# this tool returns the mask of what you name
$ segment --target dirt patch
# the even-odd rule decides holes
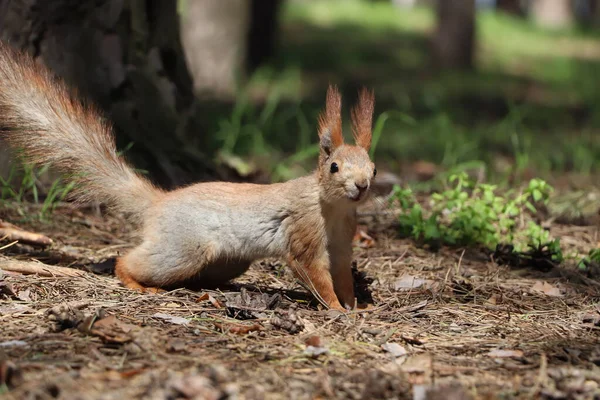
[[[0,395],[6,398],[150,399],[295,398],[407,399],[444,398],[529,398],[582,399],[600,396],[600,285],[597,278],[578,275],[574,260],[545,273],[496,265],[477,252],[443,248],[435,253],[395,237],[390,215],[366,211],[362,222],[366,227],[365,235],[357,235],[356,274],[362,297],[374,303],[368,309],[341,316],[320,309],[278,261],[258,262],[247,275],[218,291],[177,290],[157,295],[142,295],[123,288],[111,274],[112,259],[133,244],[127,223],[116,217],[101,217],[88,210],[60,207],[51,222],[25,221],[22,216],[35,214],[35,206],[6,205],[0,218],[45,234],[54,240],[52,247],[42,250],[16,244],[1,251],[13,259],[34,259],[87,271],[80,277],[44,277],[3,273],[0,279]],[[583,251],[598,245],[597,227],[553,226],[567,247]]]

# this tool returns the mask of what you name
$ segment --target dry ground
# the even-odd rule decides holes
[[[0,251],[12,259],[36,259],[87,271],[79,277],[45,277],[7,273],[0,274],[0,398],[126,399],[317,398],[361,399],[388,398],[408,399],[525,398],[579,399],[600,397],[600,283],[577,273],[572,262],[548,272],[512,269],[493,263],[475,251],[443,249],[436,253],[395,237],[390,215],[368,209],[362,219],[375,243],[366,238],[356,242],[357,273],[363,301],[372,297],[373,309],[338,316],[319,309],[278,262],[257,263],[247,275],[222,290],[195,292],[183,289],[159,295],[144,295],[122,288],[111,273],[112,259],[132,244],[126,223],[117,217],[103,218],[92,212],[65,206],[58,209],[49,223],[21,217],[36,214],[35,206],[8,204],[1,209],[0,218],[49,235],[56,243],[44,251],[17,244]],[[597,228],[556,225],[553,233],[562,237],[566,248],[585,251],[598,245]],[[425,394],[428,387],[438,388]]]

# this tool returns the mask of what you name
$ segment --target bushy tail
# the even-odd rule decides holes
[[[29,56],[18,52],[0,42],[0,128],[4,139],[13,146],[22,149],[26,159],[37,164],[51,164],[75,180],[76,196],[85,201],[93,199],[104,202],[120,211],[126,212],[138,217],[161,195],[161,191],[136,173],[117,153],[112,129],[93,107],[83,104],[66,86],[63,82],[58,80],[44,67],[38,64]]]

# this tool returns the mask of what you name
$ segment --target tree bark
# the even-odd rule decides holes
[[[455,0],[451,1],[443,0],[438,0],[436,5],[437,17],[437,29],[433,41],[433,59],[437,67],[441,68],[462,69],[469,69],[473,67],[474,57],[475,27],[475,0]]]
[[[274,55],[278,34],[279,22],[279,14],[283,1],[281,0],[251,0],[250,19],[250,23],[248,35],[247,47],[246,69],[250,74],[267,61]]]
[[[570,26],[574,21],[573,5],[571,0],[531,0],[530,7],[531,16],[535,23],[541,26],[555,29]]]
[[[90,98],[102,108],[113,122],[117,133],[117,141],[120,147],[135,143],[127,154],[137,167],[147,170],[156,182],[165,186],[180,185],[205,174],[206,166],[199,155],[182,151],[185,147],[179,127],[184,123],[186,113],[194,102],[191,79],[186,66],[179,35],[179,20],[175,1],[151,0],[0,0],[0,38],[17,48],[27,51],[78,90],[81,96]]]
[[[194,89],[199,98],[212,98],[220,100],[228,100],[234,98],[236,93],[238,78],[244,71],[244,63],[246,55],[246,38],[248,31],[249,23],[250,1],[246,0],[208,0],[194,1],[188,0],[183,3],[182,14],[181,33],[188,65],[193,76]]]

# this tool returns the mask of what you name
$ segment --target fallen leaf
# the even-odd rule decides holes
[[[30,291],[30,289],[24,289],[26,290],[19,291],[17,295],[18,299],[22,301],[29,302],[31,302]]]
[[[328,349],[325,345],[320,336],[316,335],[308,336],[304,341],[306,347],[303,354],[310,356],[314,358],[318,357],[319,355],[328,353]]]
[[[423,353],[414,355],[407,358],[406,362],[402,363],[401,370],[408,374],[419,374],[430,375],[425,373],[430,371],[432,364],[432,356],[427,353]]]
[[[177,325],[185,325],[189,324],[189,320],[185,318],[162,313],[155,313],[152,317],[158,318]]]
[[[544,294],[549,296],[556,297],[562,297],[563,295],[558,287],[552,285],[544,281],[544,282],[537,281],[532,287],[532,291]]]
[[[197,302],[208,301],[206,300],[210,301],[213,306],[218,309],[223,308],[223,305],[216,299],[211,295],[208,293],[204,293],[196,300]]]
[[[134,325],[125,323],[114,316],[112,315],[96,321],[94,323],[89,331],[90,334],[100,337],[103,341],[111,343],[116,343],[120,344],[129,342],[133,340],[131,333],[133,329],[138,328]]]
[[[498,301],[497,296],[496,294],[493,294],[490,298],[486,300],[486,303],[493,305],[497,305]]]
[[[220,390],[218,390],[208,378],[200,375],[192,375],[173,379],[167,383],[167,390],[174,394],[166,398],[200,399],[216,400],[224,397]]]
[[[375,246],[375,240],[367,233],[368,229],[365,225],[358,225],[353,239],[353,245],[357,247],[364,248],[370,248]]]
[[[402,346],[396,343],[392,343],[388,342],[381,345],[381,348],[385,351],[391,354],[394,358],[398,358],[407,355],[407,353],[406,349]]]
[[[252,332],[261,330],[262,326],[257,323],[251,325],[233,324],[223,324],[215,322],[214,325],[219,329],[224,332],[228,332],[230,333],[244,335]]]
[[[32,309],[24,305],[20,304],[9,303],[8,305],[4,306],[0,306],[0,316],[3,315],[9,315],[13,314],[26,312],[33,311]]]
[[[304,353],[306,355],[310,356],[314,358],[318,357],[320,355],[325,354],[329,352],[328,348],[324,347],[310,346],[310,345],[305,348]]]
[[[307,337],[304,341],[305,345],[309,346],[318,347],[323,347],[321,337],[316,335],[315,335]]]
[[[490,357],[497,358],[522,358],[523,356],[523,351],[519,350],[509,350],[495,349],[486,354]]]
[[[412,289],[422,288],[429,288],[433,282],[433,281],[415,277],[411,275],[405,275],[400,278],[394,282],[394,290],[400,291],[404,291]]]

